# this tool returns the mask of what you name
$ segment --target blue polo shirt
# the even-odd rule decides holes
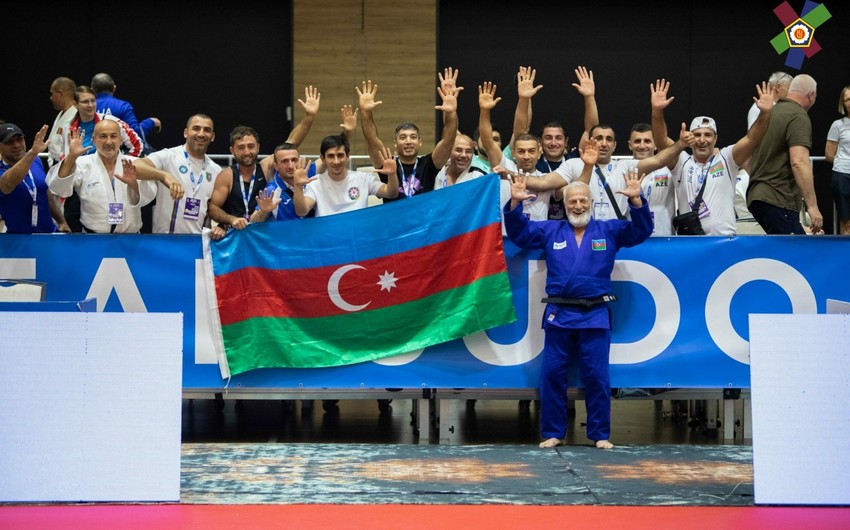
[[[27,176],[10,193],[6,194],[0,191],[0,214],[6,223],[7,233],[51,233],[56,231],[56,227],[51,216],[48,198],[49,193],[42,161],[38,157],[33,163]],[[36,227],[32,227],[32,188],[34,184],[36,195],[36,201],[38,208],[38,223]],[[0,176],[12,167],[4,162],[0,161]]]

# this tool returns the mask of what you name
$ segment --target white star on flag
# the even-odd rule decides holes
[[[392,273],[386,271],[381,275],[379,275],[379,282],[376,283],[381,286],[381,291],[386,289],[389,293],[393,287],[397,287],[396,284],[397,279],[394,276],[394,272]]]

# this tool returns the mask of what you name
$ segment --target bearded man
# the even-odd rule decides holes
[[[624,175],[625,187],[617,192],[628,198],[631,220],[596,220],[591,215],[593,200],[591,188],[579,179],[565,187],[565,206],[568,220],[550,221],[530,221],[522,211],[522,203],[531,197],[526,188],[526,176],[512,174],[511,201],[505,204],[504,219],[508,237],[520,248],[543,249],[547,266],[546,293],[543,326],[545,337],[540,389],[542,449],[565,444],[567,424],[567,377],[569,364],[574,361],[579,363],[581,377],[584,384],[587,415],[587,436],[598,448],[610,449],[610,405],[611,393],[609,373],[610,329],[609,302],[615,300],[611,293],[611,276],[617,252],[621,248],[634,246],[646,240],[652,234],[653,224],[648,204],[641,194],[641,177],[634,168]],[[582,154],[586,173],[592,171],[598,159],[596,141],[589,140]]]

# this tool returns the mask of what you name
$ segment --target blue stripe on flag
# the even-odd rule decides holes
[[[499,202],[499,175],[491,174],[463,183],[382,205],[342,214],[301,220],[256,222],[243,230],[231,233],[221,241],[210,243],[215,275],[225,274],[248,266],[274,269],[301,269],[358,262],[390,255],[441,242],[456,236],[496,223],[500,223],[501,209]]]

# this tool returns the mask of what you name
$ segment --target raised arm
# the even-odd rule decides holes
[[[291,132],[286,141],[299,147],[306,137],[311,128],[320,106],[320,94],[317,89],[311,85],[305,88],[305,100],[298,99],[298,102],[304,111],[304,116],[302,119]]]
[[[31,147],[24,156],[24,157],[3,173],[0,177],[0,190],[5,194],[10,194],[24,179],[28,174],[33,163],[41,152],[47,148],[47,143],[45,140],[49,127],[44,124],[41,129],[36,133]]]
[[[309,163],[306,158],[301,157],[298,161],[293,179],[293,202],[296,213],[299,217],[305,217],[316,204],[314,199],[307,197],[304,193],[304,187],[312,180],[307,177],[307,167]]]
[[[742,138],[733,146],[732,153],[732,157],[736,164],[740,166],[749,159],[753,151],[761,142],[767,130],[769,123],[770,115],[774,106],[774,98],[771,90],[766,82],[762,82],[761,86],[756,84],[756,88],[758,97],[753,98],[760,112],[758,117],[753,125],[749,129],[746,135]]]
[[[275,193],[268,188],[261,190],[257,197],[257,209],[250,215],[249,223],[264,222],[269,218],[272,211],[280,204],[281,200],[279,196],[275,198]]]
[[[376,107],[382,104],[382,101],[376,101],[377,91],[378,87],[377,83],[373,85],[371,80],[361,82],[362,89],[355,86],[359,99],[359,107],[361,119],[361,127],[367,147],[367,151],[373,166],[380,167],[383,163],[380,153],[382,153],[385,147],[383,143],[378,136],[377,126],[374,121],[373,112]]]
[[[497,86],[488,81],[478,86],[479,98],[479,141],[486,153],[491,165],[495,166],[500,163],[502,156],[501,150],[493,139],[493,132],[491,118],[491,110],[497,105],[501,98],[495,97]]]
[[[440,84],[438,91],[442,101],[441,105],[435,106],[436,110],[443,111],[443,128],[441,140],[437,144],[431,154],[434,165],[439,168],[447,163],[456,138],[458,126],[457,107],[457,98],[463,87],[457,86],[457,78],[459,71],[450,67],[444,70],[445,75],[439,73]]]
[[[664,116],[664,109],[673,101],[674,97],[667,97],[669,87],[669,83],[664,79],[660,79],[655,82],[650,84],[651,104],[651,122],[653,135],[653,139],[658,149],[661,150],[673,144],[673,140],[669,137]]]
[[[341,118],[342,122],[340,126],[342,130],[341,134],[350,142],[351,138],[352,138],[357,125],[357,114],[359,109],[355,109],[350,105],[343,105],[340,110]]]
[[[578,179],[580,181],[589,184],[595,167],[598,160],[598,150],[597,141],[592,138],[585,138],[582,142],[582,147],[579,151],[581,160],[584,164],[583,170]]]
[[[534,80],[536,76],[536,70],[529,67],[520,67],[518,74],[518,81],[517,86],[518,100],[515,112],[513,128],[510,144],[513,150],[513,143],[520,134],[524,134],[529,131],[531,122],[531,100],[542,87],[542,85],[534,86]]]
[[[385,148],[380,154],[383,159],[381,166],[375,168],[378,173],[387,177],[387,181],[378,191],[376,195],[381,198],[395,199],[398,195],[399,183],[397,172],[397,164],[392,152],[389,148]]]
[[[115,173],[114,177],[125,184],[127,186],[129,203],[132,205],[139,205],[141,197],[136,169],[131,160],[122,157],[122,174]]]
[[[676,166],[679,154],[688,147],[692,147],[695,142],[695,138],[692,132],[688,131],[684,121],[681,125],[680,136],[679,140],[666,147],[651,157],[638,161],[637,167],[640,174],[648,174],[662,167],[672,168]]]
[[[575,71],[578,82],[571,84],[584,99],[585,112],[584,113],[584,129],[581,140],[589,133],[590,129],[599,123],[599,115],[597,105],[595,98],[595,83],[592,71],[588,70],[583,66],[578,66]]]

